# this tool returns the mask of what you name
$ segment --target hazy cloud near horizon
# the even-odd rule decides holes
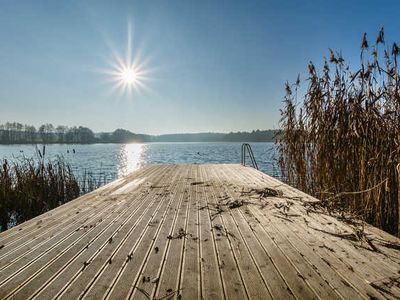
[[[302,74],[303,86],[307,86],[305,71],[310,59],[320,65],[329,48],[338,50],[355,65],[359,60],[359,49],[363,32],[367,32],[370,40],[374,40],[379,29],[384,24],[387,41],[400,41],[400,23],[397,13],[400,9],[399,1],[290,1],[143,1],[81,1],[77,0],[59,1],[12,1],[0,0],[0,123],[12,121],[37,125],[44,123],[87,126],[98,132],[124,128],[136,132],[151,134],[182,132],[225,132],[277,128],[285,81],[294,81],[298,73]],[[147,88],[134,89],[132,95],[114,88],[113,75],[104,73],[116,59],[113,53],[125,58],[127,45],[128,21],[132,24],[132,54],[143,73],[142,82]]]

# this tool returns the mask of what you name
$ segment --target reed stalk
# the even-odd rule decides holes
[[[297,91],[300,84],[300,79],[294,85],[286,84],[286,94],[284,100],[284,107],[281,111],[281,125],[282,131],[277,142],[279,150],[279,162],[284,180],[288,183],[320,199],[329,206],[354,215],[394,235],[400,235],[400,166],[400,75],[398,63],[399,49],[396,43],[386,45],[383,27],[379,32],[375,43],[371,47],[365,33],[361,45],[360,66],[354,71],[340,54],[330,50],[329,59],[325,58],[323,67],[319,72],[313,62],[308,65],[308,88],[303,98],[297,100]]]
[[[24,157],[12,162],[5,159],[1,162],[0,171],[0,222],[1,230],[5,230],[15,225],[23,222],[69,201],[80,195],[80,188],[77,179],[73,173],[70,166],[60,157],[54,160],[50,161],[45,160],[45,147],[43,150],[38,152],[38,158],[28,158]]]

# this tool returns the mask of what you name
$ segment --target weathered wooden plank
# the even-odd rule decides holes
[[[15,252],[23,247],[22,252],[27,248],[32,249],[36,244],[45,242],[48,239],[52,238],[57,234],[62,234],[62,231],[68,231],[68,226],[77,224],[79,222],[85,221],[88,217],[87,213],[93,213],[93,210],[97,208],[97,205],[104,205],[108,204],[113,205],[104,201],[113,190],[123,186],[126,179],[119,179],[97,190],[65,204],[49,212],[21,224],[1,235],[0,242],[4,249],[10,248],[11,250],[7,252],[7,256],[11,254],[16,258]],[[137,176],[142,176],[147,173],[156,171],[156,168],[145,168],[138,172]],[[4,262],[5,256],[0,254],[0,267]],[[19,237],[14,237],[17,233]]]
[[[152,273],[148,275],[143,274],[143,270],[148,262],[149,258],[153,253],[160,257],[162,252],[162,251],[156,249],[157,246],[155,244],[158,240],[161,232],[168,222],[173,221],[176,211],[179,206],[180,201],[175,201],[179,192],[179,182],[182,177],[182,173],[177,170],[173,178],[174,178],[175,183],[171,188],[170,193],[160,193],[165,199],[163,205],[164,209],[161,209],[153,213],[149,224],[138,241],[132,246],[129,252],[131,259],[127,259],[114,281],[110,293],[110,298],[114,299],[129,298],[136,291],[138,282],[148,283],[153,286],[159,280],[153,273],[157,273],[158,269],[152,271]],[[166,239],[166,235],[162,237]]]
[[[200,203],[200,193],[198,189],[198,185],[193,183],[199,182],[196,177],[197,173],[197,168],[193,168],[188,179],[190,183],[189,194],[189,203],[188,212],[186,218],[186,238],[183,239],[183,252],[181,272],[177,289],[178,293],[177,294],[183,299],[201,299],[201,281],[200,260],[201,262],[200,253]],[[163,286],[163,281],[169,282],[169,279],[164,279],[168,276],[167,272],[163,277],[163,280],[160,285],[158,294],[156,296],[161,297],[163,291],[168,285],[166,282]]]
[[[205,183],[200,186],[206,188],[205,198],[208,208],[211,225],[211,229],[215,243],[219,267],[223,282],[225,297],[232,299],[246,299],[249,297],[242,279],[242,275],[235,256],[232,250],[232,246],[230,240],[231,236],[226,233],[231,232],[224,225],[219,212],[220,207],[218,201],[215,196],[214,187],[214,182],[211,182],[204,169],[205,168],[200,167],[200,181]],[[212,169],[207,168],[208,172]]]
[[[367,237],[371,238],[372,241],[380,251],[370,251],[371,247],[364,242],[364,246],[360,243],[358,246],[346,239],[342,239],[342,242],[338,244],[339,247],[343,247],[350,251],[352,255],[350,257],[358,257],[358,259],[363,259],[368,258],[368,263],[372,267],[376,266],[378,270],[382,270],[382,263],[389,269],[391,269],[397,274],[400,270],[400,256],[397,250],[384,246],[380,247],[380,243],[383,242],[383,244],[398,243],[398,239],[376,228],[364,223],[364,232]],[[335,233],[347,233],[351,234],[355,232],[349,225],[329,215],[318,213],[312,213],[308,214],[305,208],[298,205],[294,208],[300,210],[299,214],[304,215],[310,226],[313,221],[318,229],[328,232]],[[286,193],[291,196],[298,196],[300,192],[293,188],[286,185],[285,186]],[[264,180],[268,186],[282,184],[275,179],[267,176]],[[308,200],[313,198],[303,193],[304,197]],[[314,231],[315,234],[319,234],[323,231]],[[328,235],[322,234],[323,237],[329,237]],[[334,238],[333,234],[330,238]],[[335,242],[338,237],[336,237]]]
[[[399,274],[400,272],[400,256],[397,250],[383,247],[379,247],[379,241],[377,237],[372,240],[380,250],[378,251],[370,251],[373,250],[365,241],[356,242],[352,241],[351,236],[355,237],[353,228],[329,215],[317,213],[311,213],[307,214],[303,207],[296,205],[292,208],[302,215],[305,221],[300,223],[303,227],[305,232],[309,231],[309,229],[313,229],[313,236],[319,237],[327,242],[331,242],[332,246],[339,248],[335,253],[347,255],[342,258],[350,262],[353,261],[355,265],[361,265],[361,269],[365,264],[369,268],[367,276],[374,274],[379,278],[383,266],[392,271],[392,275]],[[369,239],[370,238],[368,230],[371,226],[365,225],[365,233]],[[296,195],[294,191],[290,191],[287,195]],[[275,181],[274,179],[268,178],[267,182]],[[350,238],[351,239],[346,238],[346,233]],[[343,238],[339,237],[342,233]],[[336,242],[340,240],[340,244]],[[385,252],[381,251],[385,249]],[[305,227],[305,222],[307,227]]]
[[[0,234],[0,275],[0,298],[33,298],[44,299],[57,298],[118,299],[123,298],[146,299],[291,299],[296,298],[343,299],[400,298],[400,251],[395,249],[400,240],[368,225],[364,231],[378,249],[374,252],[370,245],[342,237],[340,233],[347,233],[351,236],[352,227],[331,216],[307,211],[303,203],[317,200],[254,169],[237,165],[166,165],[146,167],[111,184]],[[259,197],[242,191],[253,188],[270,188],[282,191],[284,195],[276,197]]]
[[[324,275],[327,273],[326,269],[332,268],[343,278],[347,285],[355,287],[361,295],[367,298],[373,297],[382,298],[382,294],[378,293],[375,289],[371,287],[366,279],[374,273],[371,264],[360,273],[354,271],[357,269],[356,265],[360,265],[365,266],[366,262],[360,263],[355,259],[355,265],[351,265],[350,261],[355,257],[359,256],[359,252],[349,256],[343,249],[334,249],[337,245],[346,246],[346,242],[337,243],[338,239],[334,240],[330,247],[324,244],[331,236],[327,234],[323,235],[320,233],[311,233],[307,231],[309,229],[303,227],[303,223],[304,222],[296,222],[293,218],[291,222],[283,221],[278,225],[279,230],[283,230],[286,226],[294,226],[294,222],[297,227],[291,230],[297,233],[297,235],[307,239],[319,240],[320,244],[319,245],[314,242],[310,246],[315,254],[319,255],[322,260],[324,261],[325,265],[321,274]],[[309,218],[308,215],[297,210],[295,205],[290,209],[304,218]],[[313,257],[311,253],[306,253],[306,257]],[[270,228],[273,223],[267,223],[266,227]],[[321,216],[317,216],[319,221],[316,221],[317,225],[321,220]],[[386,275],[397,276],[393,273],[387,273]],[[349,247],[350,251],[354,252],[354,247]],[[332,222],[339,222],[335,219],[330,218]],[[292,196],[291,192],[285,191],[288,195]],[[378,278],[382,278],[382,274],[377,274]],[[340,257],[343,253],[347,254],[343,257]],[[299,226],[303,228],[303,230],[299,230]],[[290,239],[295,242],[295,238]],[[267,185],[271,186],[271,182]],[[322,255],[318,253],[322,251]],[[339,290],[343,291],[343,287]],[[309,219],[307,223],[311,222]]]
[[[150,252],[145,263],[142,268],[141,273],[141,280],[139,279],[132,287],[131,299],[147,299],[146,292],[152,298],[153,298],[159,282],[160,280],[161,274],[169,249],[172,240],[176,237],[184,238],[185,233],[182,228],[177,225],[178,218],[180,214],[184,216],[186,215],[187,202],[183,202],[187,194],[187,184],[188,168],[186,169],[182,169],[179,182],[177,186],[177,191],[174,197],[170,212],[163,223],[163,225],[154,241],[154,251]],[[178,265],[170,265],[173,269],[176,277],[179,273],[180,264]],[[174,254],[178,257],[180,257],[180,252]],[[142,279],[144,278],[150,278],[149,281]],[[168,295],[172,293],[167,293]]]
[[[41,257],[36,257],[32,264],[22,273],[18,274],[18,277],[14,278],[11,284],[24,280],[14,292],[29,294],[46,282],[54,280],[55,276],[59,277],[58,272],[62,271],[68,267],[71,263],[76,262],[76,269],[81,270],[84,263],[90,259],[86,258],[93,252],[98,253],[100,245],[107,245],[110,238],[110,232],[117,232],[121,227],[123,223],[129,220],[125,217],[130,215],[129,207],[140,208],[139,203],[134,203],[127,201],[129,196],[124,195],[124,203],[113,200],[116,209],[112,211],[104,210],[98,220],[94,220],[94,222],[99,222],[94,226],[81,227],[77,230],[72,231],[73,235],[70,239],[65,240],[56,247],[42,253]],[[62,284],[65,284],[65,279],[69,277],[63,273]],[[24,288],[27,283],[29,285]],[[88,221],[93,223],[93,220]]]
[[[127,177],[118,179],[96,190],[86,194],[83,196],[73,200],[57,208],[29,220],[16,226],[12,229],[1,233],[0,242],[7,248],[9,238],[11,237],[13,242],[17,241],[33,234],[33,230],[37,230],[37,222],[40,220],[41,228],[45,228],[42,225],[46,224],[46,227],[50,227],[55,223],[47,223],[47,222],[55,220],[59,224],[61,215],[64,218],[60,221],[65,221],[65,216],[70,214],[72,215],[80,209],[87,207],[88,203],[92,204],[92,199],[100,195],[105,195],[109,194],[114,190],[122,186],[129,181],[132,175]],[[143,168],[135,172],[134,176],[141,176],[145,173],[158,168],[153,166],[149,167]],[[13,238],[16,234],[18,238]]]
[[[242,238],[241,234],[233,217],[232,210],[219,214],[217,218],[221,221],[222,227],[222,235],[229,241],[237,266],[246,289],[247,296],[251,299],[272,299],[269,288],[250,252],[245,242]],[[213,192],[215,193],[213,199],[219,199],[214,202],[215,205],[226,206],[230,204],[233,205],[235,200],[227,194],[223,188],[224,187],[221,183],[218,172],[216,172],[215,168],[210,168],[209,175],[213,175],[216,179],[213,183]],[[247,223],[243,223],[243,219],[239,217],[239,223],[247,225]]]
[[[71,285],[65,287],[61,298],[69,299],[86,296],[88,292],[96,293],[96,288],[106,291],[105,287],[115,280],[122,268],[128,265],[132,260],[127,261],[129,257],[134,257],[137,262],[141,254],[134,255],[140,250],[151,251],[151,245],[156,233],[161,225],[171,203],[171,201],[168,197],[169,190],[162,194],[159,189],[146,198],[152,207],[143,212],[139,218],[132,218],[132,222],[126,226],[118,234],[114,236],[112,241],[113,247],[108,247],[104,249],[105,251],[96,256],[86,270],[80,274],[80,278],[75,278]],[[170,174],[166,173],[164,176],[166,182]],[[137,275],[133,271],[132,274]],[[161,184],[165,183],[162,180]]]
[[[324,296],[332,299],[340,297],[340,295],[336,295],[332,292],[342,291],[341,296],[359,297],[360,295],[346,283],[336,273],[332,272],[330,268],[326,268],[326,264],[321,260],[316,259],[315,253],[312,253],[311,249],[299,240],[297,236],[292,234],[293,230],[292,228],[288,229],[283,225],[292,222],[286,222],[281,219],[272,220],[264,210],[271,210],[271,206],[266,206],[263,211],[252,206],[253,211],[247,206],[247,215],[254,216],[254,223],[258,220],[265,220],[265,215],[269,223],[265,223],[265,227],[273,237],[275,241],[279,240],[281,245],[284,247],[284,252],[288,254],[292,254],[294,261],[301,265],[300,269],[309,277],[320,277],[315,283],[315,279],[313,284],[319,296]],[[281,222],[280,226],[275,226],[276,222]],[[286,233],[286,238],[290,234],[290,238],[285,239],[284,236]],[[235,174],[230,173],[229,176],[235,176]],[[326,287],[327,283],[332,287]],[[246,183],[248,179],[244,178]]]
[[[199,180],[201,176],[200,168],[197,168],[196,177],[197,181],[193,182],[198,188],[199,194],[199,226],[200,254],[201,278],[201,297],[207,299],[222,299],[225,297],[221,273],[219,268],[219,264],[215,242],[212,230],[212,224],[211,224],[209,208],[207,203],[206,192],[203,181]]]
[[[176,295],[181,295],[179,287],[179,281],[182,273],[184,254],[184,248],[187,240],[193,240],[193,238],[188,231],[188,218],[191,207],[191,198],[193,195],[193,187],[191,184],[193,165],[188,169],[188,174],[181,180],[185,183],[183,193],[182,203],[177,216],[173,230],[169,234],[167,238],[167,250],[164,258],[164,262],[161,266],[159,274],[159,281],[156,288],[155,297],[161,298],[162,297],[171,298]]]

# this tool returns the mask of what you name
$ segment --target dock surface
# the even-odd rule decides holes
[[[0,299],[129,299],[385,299],[400,299],[400,254],[399,239],[368,225],[361,228],[350,220],[343,221],[319,210],[317,200],[255,169],[238,165],[163,165],[146,167],[127,176],[0,234]]]

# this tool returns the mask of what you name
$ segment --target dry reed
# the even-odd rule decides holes
[[[60,157],[52,161],[45,161],[45,147],[42,152],[38,151],[38,155],[37,159],[24,157],[16,161],[10,162],[5,159],[1,162],[0,171],[0,222],[1,230],[5,230],[8,228],[34,217],[71,200],[79,196],[80,192],[80,188],[77,180],[68,164]]]
[[[374,44],[370,46],[365,33],[361,45],[360,67],[353,71],[340,54],[330,50],[330,55],[319,74],[314,64],[310,63],[308,68],[309,80],[308,89],[301,101],[296,98],[300,80],[292,85],[286,84],[285,106],[281,111],[281,133],[278,141],[280,166],[284,180],[302,190],[319,198],[329,207],[353,214],[367,222],[396,235],[400,235],[400,185],[400,74],[398,64],[399,48],[395,42],[390,47],[385,43],[384,32],[382,27]]]

